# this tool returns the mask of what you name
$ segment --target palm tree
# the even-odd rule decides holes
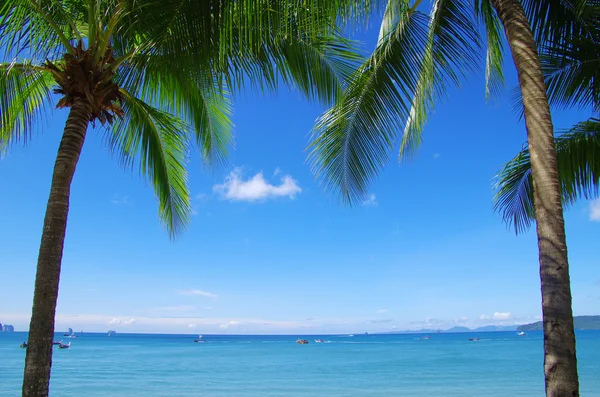
[[[486,71],[488,96],[494,92],[502,80],[502,27],[505,33],[518,74],[526,122],[534,186],[539,250],[545,346],[544,366],[547,396],[579,396],[568,262],[552,122],[537,45],[567,40],[586,29],[581,16],[594,7],[585,0],[477,0],[435,0],[429,17],[419,10],[420,1],[390,0],[384,15],[378,45],[371,57],[359,68],[341,100],[317,121],[309,156],[315,174],[346,203],[361,201],[368,192],[368,185],[387,161],[389,153],[398,139],[399,131],[404,130],[400,148],[400,158],[417,147],[428,113],[437,99],[443,96],[447,83],[457,83],[479,60],[479,35],[476,22],[484,23],[487,38]]]
[[[89,125],[100,124],[109,149],[128,165],[139,164],[142,174],[152,182],[159,203],[159,216],[173,237],[185,229],[190,212],[186,172],[187,153],[192,141],[198,146],[205,161],[210,164],[222,163],[233,140],[230,93],[243,88],[244,84],[273,90],[280,80],[295,87],[310,97],[331,103],[340,94],[357,58],[349,42],[338,36],[334,22],[358,18],[370,8],[359,9],[349,1],[314,1],[308,6],[299,7],[286,1],[270,0],[74,0],[6,0],[0,6],[0,46],[4,54],[0,67],[0,148],[3,152],[16,143],[28,140],[57,95],[56,107],[70,109],[54,167],[39,253],[23,385],[23,396],[48,396],[55,315],[72,180]]]
[[[589,15],[589,22],[586,36],[540,48],[550,103],[557,107],[590,107],[596,115],[600,114],[600,22],[597,16]],[[600,184],[600,119],[592,117],[586,121],[582,121],[555,138],[556,145],[559,179],[560,177],[563,206],[572,205],[580,196],[588,199],[597,197]],[[499,175],[496,187],[495,207],[507,224],[512,225],[517,233],[524,231],[529,228],[535,219],[535,212],[533,204],[533,188],[529,150],[525,147],[517,156],[507,163]]]

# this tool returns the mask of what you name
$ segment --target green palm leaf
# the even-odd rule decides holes
[[[485,26],[487,43],[486,48],[486,98],[496,95],[504,84],[503,69],[503,29],[499,20],[489,0],[479,0],[475,2],[475,13],[481,23]]]
[[[404,8],[397,14],[399,18],[381,40],[373,55],[358,69],[340,101],[321,117],[314,128],[313,141],[310,145],[309,160],[315,173],[322,181],[325,187],[337,193],[343,201],[350,203],[363,198],[367,191],[369,180],[376,175],[387,160],[403,122],[408,118],[410,110],[410,101],[418,83],[418,71],[421,65],[422,53],[421,49],[427,38],[427,17],[418,11],[412,12],[406,3],[402,3]]]
[[[522,3],[529,20],[537,43],[541,46],[561,42],[567,37],[587,36],[595,30],[600,16],[600,3],[596,0],[523,0]]]
[[[359,62],[362,58],[352,50],[352,42],[338,37],[326,37],[308,41],[282,41],[276,62],[282,75],[282,79],[289,85],[296,87],[310,99],[318,99],[325,104],[331,104],[341,96],[344,88],[349,82]]]
[[[467,2],[452,0],[437,0],[433,3],[430,18],[428,34],[423,53],[423,61],[420,68],[418,85],[412,101],[412,109],[405,128],[400,148],[399,158],[415,150],[421,142],[421,133],[426,122],[428,113],[432,111],[435,102],[445,94],[447,82],[459,85],[461,78],[479,64],[478,55],[480,51],[478,44],[480,40],[470,6]],[[496,57],[491,60],[497,62]]]
[[[573,204],[577,199],[582,197],[587,199],[598,197],[598,190],[600,186],[600,120],[593,118],[587,121],[576,124],[573,128],[556,138],[556,146],[559,178],[561,182],[563,204],[567,206]],[[515,229],[516,233],[524,232],[535,222],[535,212],[533,202],[533,181],[531,175],[531,167],[528,149],[524,149],[515,158],[508,162],[497,177],[495,201],[495,210],[501,214],[504,221]]]
[[[191,215],[189,190],[187,184],[187,175],[186,166],[188,159],[190,126],[186,124],[179,118],[151,106],[122,89],[125,100],[124,104],[125,116],[114,124],[113,128],[107,130],[107,142],[111,151],[117,155],[125,165],[133,166],[135,159],[139,159],[141,173],[153,184],[159,204],[159,217],[166,225],[171,235],[174,236],[183,231]]]
[[[0,152],[7,150],[11,144],[21,141],[25,142],[30,138],[33,131],[42,125],[41,121],[51,100],[51,90],[55,84],[51,74],[42,68],[33,66],[29,63],[13,63],[0,63]]]
[[[576,38],[564,43],[548,47],[542,59],[545,75],[548,95],[552,104],[564,107],[580,106],[585,107],[592,107],[596,112],[600,112],[600,43],[596,40],[584,38],[580,39]],[[600,33],[597,38],[600,39]]]

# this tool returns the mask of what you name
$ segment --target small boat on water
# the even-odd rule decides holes
[[[53,341],[53,343],[51,344],[55,345],[59,345],[63,343],[63,340],[59,341]]]
[[[24,342],[20,344],[20,348],[27,348],[28,346],[27,342]]]
[[[427,340],[431,339],[431,336],[427,335],[425,336],[423,336],[422,339]]]
[[[73,330],[72,328],[68,328],[67,330],[68,331],[64,333],[63,336],[71,336],[69,335],[73,334]]]
[[[518,336],[526,336],[527,334],[525,332],[521,331],[522,332],[518,332],[517,335]]]
[[[202,335],[199,335],[197,339],[194,339],[194,342],[199,343],[203,343],[206,341],[202,339]]]
[[[315,343],[325,343],[325,340],[321,339],[315,339],[315,341],[314,339]]]
[[[481,339],[477,338],[468,338],[469,341],[478,341]]]
[[[71,342],[70,342],[66,344],[60,343],[59,346],[60,349],[66,349],[70,348]]]
[[[297,339],[296,343],[299,344],[309,344],[309,340],[303,339]]]
[[[107,334],[108,337],[114,336],[116,333],[117,332],[113,330],[109,330]]]

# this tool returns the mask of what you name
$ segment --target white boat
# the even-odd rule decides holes
[[[527,335],[525,332],[521,331],[522,332],[518,332],[517,335],[519,336],[523,336]]]
[[[62,335],[65,336],[69,336],[73,334],[74,334],[73,331],[73,329],[72,328],[68,328],[66,332]]]
[[[194,342],[198,343],[202,343],[206,341],[204,340],[202,340],[202,335],[199,335],[197,339],[194,339]]]
[[[62,349],[66,349],[70,348],[71,342],[70,342],[66,344],[59,344],[59,348]]]

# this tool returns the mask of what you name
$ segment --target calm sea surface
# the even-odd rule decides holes
[[[542,362],[542,333],[536,331],[520,337],[513,332],[470,334],[433,334],[430,340],[420,339],[423,335],[383,335],[321,336],[329,343],[315,343],[312,336],[308,345],[295,344],[296,336],[203,336],[207,343],[193,343],[193,336],[118,334],[110,338],[103,334],[82,334],[72,341],[71,349],[55,349],[51,395],[56,397],[131,396],[383,396],[497,396],[544,396]],[[18,346],[26,337],[25,333],[0,334],[0,397],[19,396],[25,351]],[[600,397],[600,331],[577,332],[577,341],[582,397]],[[480,341],[468,341],[475,336]]]

